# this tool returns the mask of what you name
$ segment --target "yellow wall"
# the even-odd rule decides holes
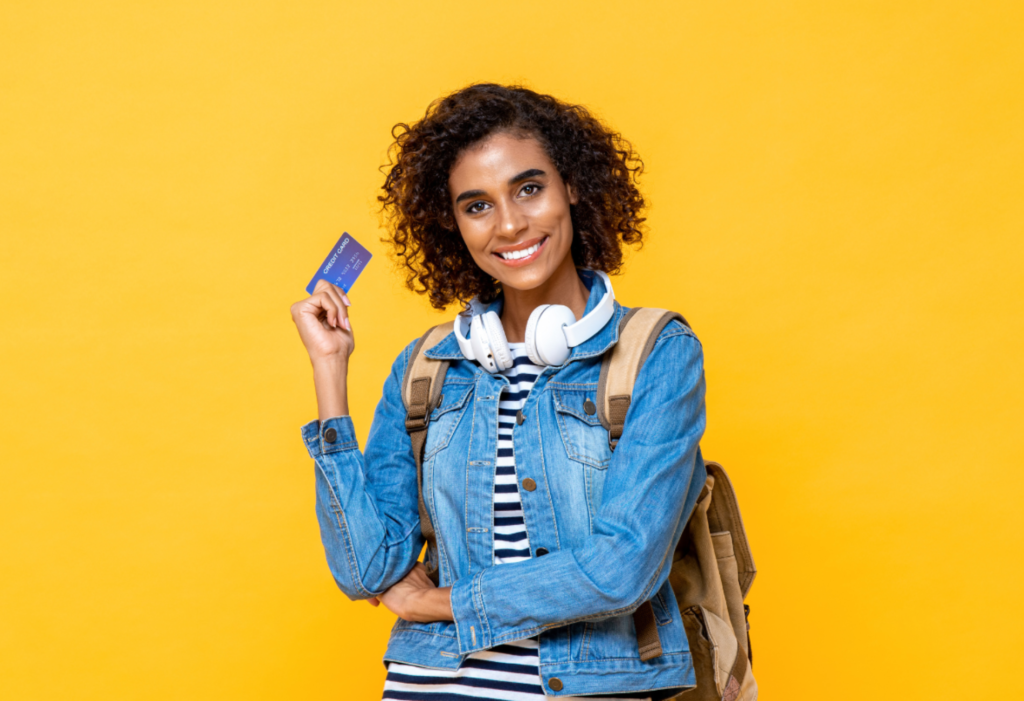
[[[378,699],[389,613],[348,601],[334,588],[322,555],[313,508],[313,470],[297,428],[315,415],[310,369],[287,313],[331,243],[347,229],[377,255],[351,294],[357,342],[352,398],[361,438],[394,354],[438,316],[400,286],[380,243],[374,200],[392,123],[419,117],[429,100],[473,80],[517,81],[589,106],[635,142],[648,166],[650,241],[615,285],[621,301],[684,311],[704,342],[709,390],[705,454],[726,463],[737,483],[760,573],[751,596],[755,667],[766,699],[1020,698],[1022,502],[1024,183],[1024,5],[1017,1],[425,3],[187,2],[4,3],[0,16],[0,698],[11,699]]]

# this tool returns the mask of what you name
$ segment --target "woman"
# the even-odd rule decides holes
[[[427,294],[435,308],[472,301],[473,318],[429,350],[428,356],[449,361],[440,399],[432,409],[422,461],[424,501],[436,533],[437,586],[417,559],[422,549],[415,460],[406,427],[401,385],[414,343],[400,353],[385,384],[364,453],[359,452],[347,406],[346,377],[354,343],[345,294],[322,280],[311,297],[292,306],[292,315],[313,364],[319,419],[303,427],[304,440],[316,464],[318,518],[331,572],[348,597],[381,602],[398,616],[385,657],[389,669],[383,697],[398,699],[600,697],[664,699],[695,682],[678,606],[667,579],[673,551],[705,478],[698,445],[704,426],[702,347],[688,328],[674,321],[660,333],[636,383],[624,431],[614,452],[593,408],[602,356],[616,341],[624,309],[615,302],[606,273],[618,271],[624,244],[640,243],[643,201],[634,182],[642,166],[629,145],[581,108],[522,88],[485,84],[469,86],[431,105],[421,122],[397,126],[393,162],[380,199],[390,217],[394,254],[408,269],[408,287]],[[640,661],[632,612],[650,601],[664,651],[652,660]],[[548,312],[566,317],[553,327],[542,319]]]

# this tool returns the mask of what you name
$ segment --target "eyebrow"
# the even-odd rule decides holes
[[[508,182],[509,185],[513,185],[524,180],[531,178],[546,175],[544,170],[533,168],[522,172],[511,178]],[[485,191],[481,190],[470,190],[462,193],[455,199],[455,205],[465,200],[485,195]]]

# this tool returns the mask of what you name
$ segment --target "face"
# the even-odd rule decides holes
[[[562,266],[573,265],[570,252],[573,233],[569,206],[578,202],[571,189],[564,182],[542,146],[535,138],[496,133],[470,148],[459,157],[449,174],[449,185],[456,224],[476,264],[507,287],[523,290],[533,289],[545,283]]]

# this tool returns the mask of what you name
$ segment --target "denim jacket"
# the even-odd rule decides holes
[[[698,445],[705,427],[702,347],[689,328],[673,320],[660,334],[637,379],[623,433],[613,453],[607,432],[586,402],[595,400],[602,355],[616,343],[624,308],[616,303],[613,318],[601,331],[575,348],[563,365],[546,367],[533,386],[513,435],[518,479],[532,478],[537,487],[520,493],[533,559],[492,567],[492,503],[499,397],[508,380],[464,359],[452,333],[427,352],[428,357],[450,360],[439,405],[432,411],[423,457],[423,495],[437,535],[440,586],[450,586],[454,622],[413,623],[397,620],[384,659],[431,668],[457,668],[468,653],[539,635],[540,672],[546,693],[552,696],[650,691],[655,699],[696,682],[682,622],[668,578],[675,547],[706,477]],[[301,433],[315,463],[317,514],[329,567],[340,589],[353,600],[379,595],[401,579],[417,561],[424,544],[419,524],[415,463],[406,429],[401,386],[414,341],[397,358],[385,383],[364,451],[360,452],[349,416],[307,423]],[[664,653],[648,662],[640,661],[632,611],[651,599]],[[588,313],[605,292],[598,276],[579,271],[589,290]]]

